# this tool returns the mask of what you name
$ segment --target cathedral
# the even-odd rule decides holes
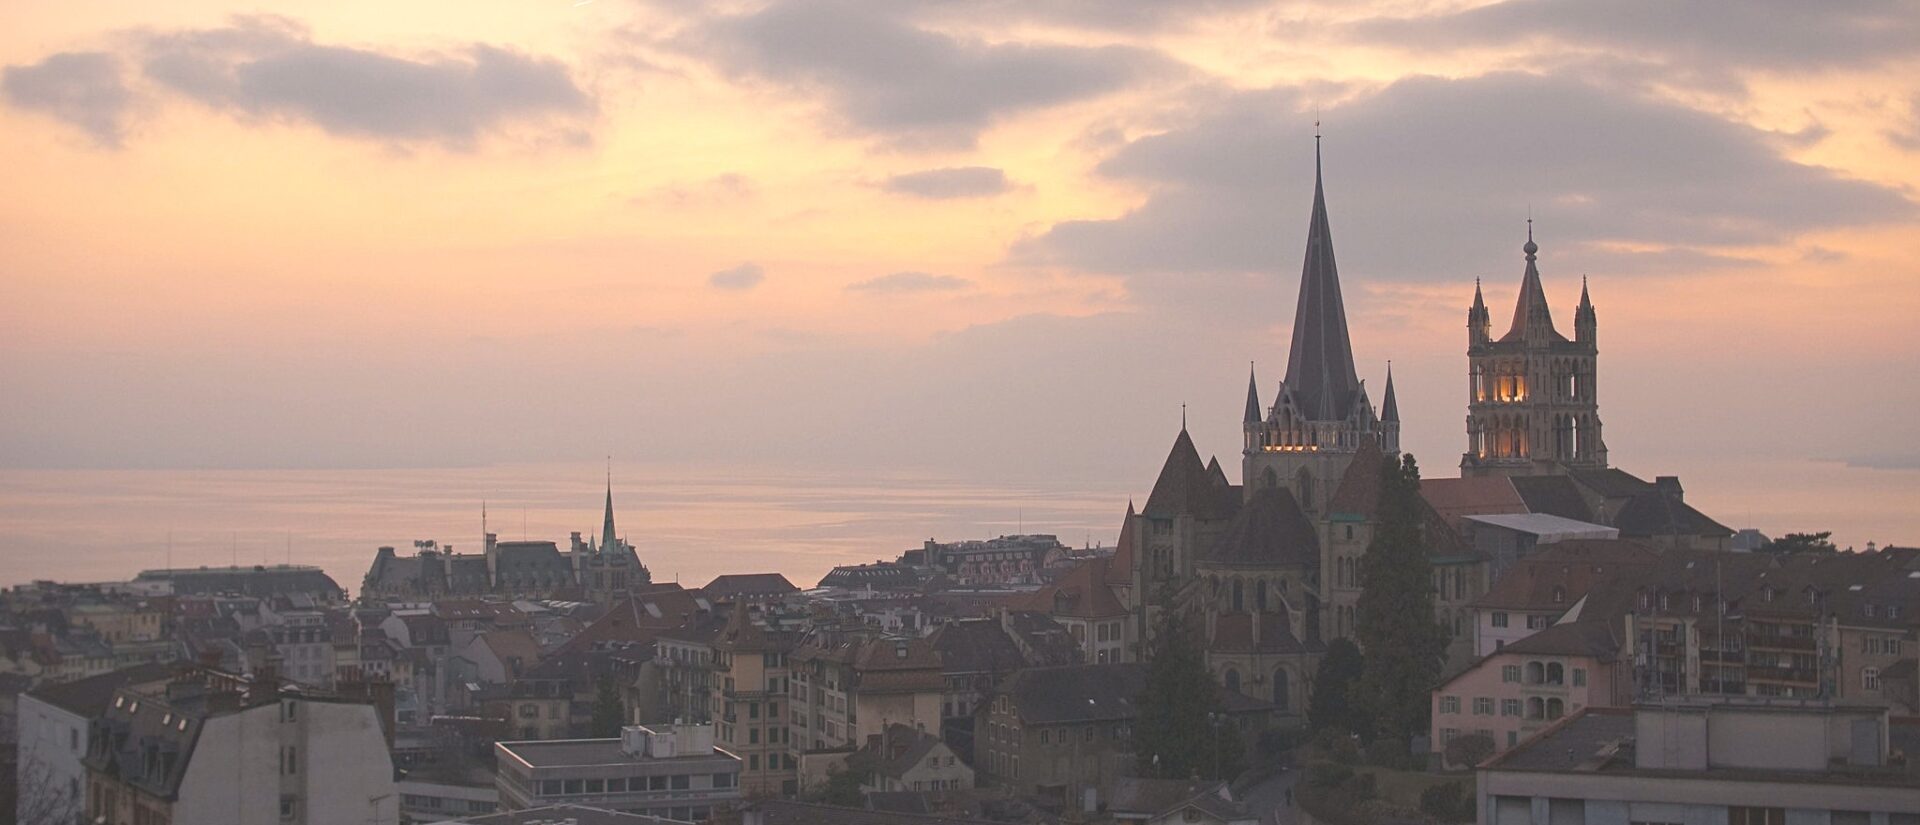
[[[1183,425],[1145,503],[1137,512],[1130,505],[1117,560],[1132,567],[1132,580],[1119,590],[1132,611],[1134,639],[1148,639],[1164,611],[1175,610],[1191,616],[1204,634],[1208,666],[1225,687],[1271,702],[1284,714],[1304,712],[1307,684],[1323,651],[1325,548],[1334,546],[1323,537],[1355,459],[1377,466],[1384,454],[1398,451],[1398,411],[1389,375],[1377,411],[1356,369],[1345,316],[1317,147],[1315,187],[1287,370],[1268,405],[1262,406],[1257,376],[1250,376],[1244,418],[1240,485],[1230,482],[1217,458],[1204,462]],[[1356,543],[1350,528],[1339,533],[1342,547]]]

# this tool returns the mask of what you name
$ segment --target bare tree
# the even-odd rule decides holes
[[[16,782],[15,804],[11,812],[17,814],[18,825],[75,825],[83,813],[82,801],[77,790],[70,785],[64,787],[50,765],[34,751],[29,750],[20,754],[14,775]]]

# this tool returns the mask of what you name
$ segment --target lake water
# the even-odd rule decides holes
[[[572,530],[598,537],[604,493],[603,465],[584,463],[436,469],[322,470],[5,470],[0,480],[0,585],[46,578],[73,581],[116,580],[157,567],[295,562],[320,566],[355,592],[378,545],[410,552],[414,539],[434,539],[465,553],[480,548],[482,502],[486,502],[489,529],[504,539],[554,540],[564,548]],[[1114,542],[1124,513],[1127,492],[1030,484],[988,484],[901,473],[801,472],[760,468],[617,467],[614,486],[617,528],[638,550],[656,579],[701,585],[719,573],[776,571],[806,588],[835,565],[893,558],[929,537],[947,541],[1026,531],[1056,533],[1069,544]]]
[[[604,465],[585,462],[439,469],[271,470],[0,470],[0,586],[44,578],[72,581],[124,580],[147,568],[285,562],[319,565],[355,592],[378,545],[409,552],[415,539],[433,539],[468,553],[479,548],[482,501],[487,501],[490,529],[504,539],[545,539],[565,545],[570,531],[599,534]],[[1114,542],[1128,498],[1143,502],[1157,467],[1147,467],[1112,484],[1065,480],[966,481],[925,473],[616,465],[614,487],[618,527],[659,579],[701,585],[719,573],[776,571],[807,587],[835,565],[889,559],[929,538],[949,541],[1027,531],[1053,533],[1071,545]],[[1833,529],[1837,543],[1864,547],[1866,542],[1920,544],[1920,471],[1863,469],[1833,462],[1758,460],[1662,467],[1685,480],[1689,502],[1732,527],[1753,525],[1775,535],[1788,530]]]

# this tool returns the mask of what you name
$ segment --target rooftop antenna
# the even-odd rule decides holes
[[[1181,405],[1181,426],[1183,432],[1187,429],[1187,405],[1183,402]]]
[[[233,532],[230,537],[230,547],[231,563],[233,567],[237,568],[237,532]]]
[[[166,557],[165,555],[166,567],[168,570],[172,570],[171,558],[173,550],[173,545],[174,537],[173,530],[169,529],[167,533],[166,550]]]

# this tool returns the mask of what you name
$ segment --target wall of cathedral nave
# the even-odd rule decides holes
[[[1372,524],[1364,521],[1324,521],[1320,523],[1321,553],[1321,591],[1324,609],[1321,625],[1326,638],[1351,638],[1354,633],[1354,617],[1361,589],[1361,560],[1372,537]]]
[[[1207,661],[1209,670],[1220,685],[1254,699],[1274,703],[1277,722],[1281,725],[1296,724],[1304,718],[1310,696],[1312,674],[1316,672],[1321,655],[1317,653],[1273,654],[1218,653],[1208,652]]]

